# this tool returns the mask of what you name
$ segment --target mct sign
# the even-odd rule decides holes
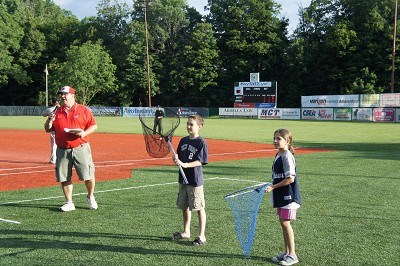
[[[261,119],[281,119],[281,109],[270,108],[266,109],[262,108],[264,109],[259,109],[259,113],[258,118]]]

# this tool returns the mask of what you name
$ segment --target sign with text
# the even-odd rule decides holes
[[[372,121],[373,113],[373,109],[371,108],[352,108],[352,120],[355,121]]]
[[[351,121],[351,108],[335,108],[334,111],[334,120],[347,121]]]
[[[328,107],[359,107],[359,95],[317,95],[313,96],[301,96],[301,105],[303,108],[308,107],[323,107],[321,108]]]
[[[375,108],[373,111],[373,121],[378,122],[394,122],[395,120],[395,109],[391,108]]]
[[[390,93],[386,94],[380,94],[380,107],[399,107],[400,105],[400,93]]]
[[[302,108],[301,115],[303,120],[333,120],[333,108]]]
[[[301,112],[299,108],[261,108],[259,109],[258,110],[258,118],[261,119],[286,119],[299,120],[301,116]]]
[[[219,116],[224,117],[257,117],[257,109],[255,108],[219,108]]]
[[[379,94],[361,94],[360,97],[360,107],[379,107]]]

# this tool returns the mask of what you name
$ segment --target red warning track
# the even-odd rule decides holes
[[[0,130],[0,191],[16,190],[59,185],[55,182],[54,165],[49,164],[50,144],[49,135],[43,131],[26,131]],[[130,178],[134,169],[166,165],[172,165],[171,156],[159,159],[152,158],[146,152],[143,135],[134,134],[114,134],[96,133],[90,136],[92,151],[96,169],[96,181]],[[276,152],[272,145],[265,144],[209,139],[206,139],[209,147],[209,161],[214,162],[266,157],[272,157]],[[295,154],[302,154],[327,151],[322,149],[298,149]],[[172,140],[176,147],[177,137]],[[73,176],[74,181],[78,179]]]

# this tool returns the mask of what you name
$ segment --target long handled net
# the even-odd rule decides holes
[[[162,158],[166,156],[171,152],[175,155],[176,154],[174,150],[171,142],[174,132],[180,123],[180,118],[178,114],[172,110],[168,108],[163,108],[164,116],[159,123],[161,124],[156,124],[155,117],[155,108],[142,108],[139,113],[139,119],[141,123],[147,152],[151,157],[158,158]],[[187,180],[183,170],[181,166],[179,166],[180,171],[184,181],[187,185]]]
[[[254,239],[256,226],[259,207],[261,203],[263,197],[265,193],[265,188],[272,184],[268,183],[265,183],[260,185],[248,187],[234,192],[229,194],[224,197],[228,203],[232,211],[237,237],[239,241],[244,254],[247,258],[250,256],[252,244]]]

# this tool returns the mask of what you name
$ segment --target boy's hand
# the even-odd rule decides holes
[[[181,165],[183,163],[178,159],[178,155],[174,155],[172,158],[173,162],[177,165]]]

